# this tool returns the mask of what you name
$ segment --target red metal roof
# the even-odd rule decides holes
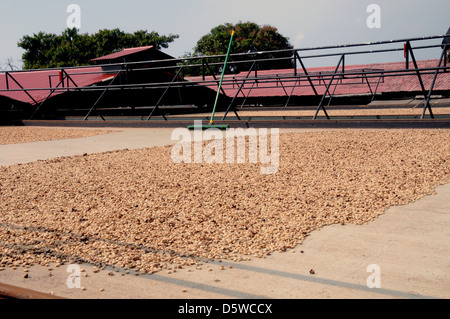
[[[257,71],[258,78],[271,77],[279,77],[280,79],[276,82],[266,83],[262,80],[258,84],[253,86],[254,81],[248,80],[239,96],[258,97],[270,97],[287,96],[292,93],[292,96],[313,96],[314,92],[305,77],[299,87],[297,82],[293,89],[293,77],[294,73],[292,69],[286,69],[284,70],[273,70]],[[392,77],[385,76],[378,86],[377,93],[400,92],[421,92],[421,87],[417,76],[414,72],[409,75]],[[330,91],[336,95],[367,94],[372,93],[368,85],[360,76],[358,80],[340,79],[336,78],[331,86]],[[335,71],[336,65],[331,67],[307,68],[308,74],[312,76],[314,85],[319,95],[323,95],[326,89],[326,85],[329,81],[329,74]],[[385,71],[405,69],[405,62],[395,62],[393,63],[383,63],[360,65],[349,65],[345,67],[345,72],[359,72],[363,69],[369,72],[383,70]],[[235,75],[226,75],[223,88],[227,96],[234,97],[238,91],[243,79],[247,76],[248,72],[242,72]],[[450,72],[439,74],[435,85],[434,90],[450,90]],[[438,66],[438,60],[417,61],[419,68],[434,68]],[[430,90],[433,74],[421,75],[426,90]],[[206,86],[217,91],[218,85],[214,81],[213,77],[207,77],[206,80],[212,82]],[[379,77],[369,78],[371,89],[374,91],[378,83]],[[202,77],[191,77],[186,80],[202,82]],[[321,73],[328,76],[328,80],[318,82]],[[335,88],[335,83],[342,83],[348,85],[339,85]],[[256,77],[254,72],[250,75],[250,79]],[[303,71],[299,69],[297,74],[302,75]],[[410,70],[415,69],[411,61]],[[234,83],[226,82],[234,79]],[[289,75],[292,79],[286,79]]]
[[[91,60],[92,61],[97,61],[112,60],[131,55],[136,53],[143,52],[149,50],[153,48],[153,46],[143,46],[145,47],[141,47],[131,48],[125,49],[119,52],[117,52],[101,57],[96,58]]]
[[[13,72],[9,74],[25,89],[34,89],[26,91],[32,96],[28,96],[24,91],[0,91],[0,95],[23,102],[32,104],[36,104],[33,99],[38,103],[44,101],[51,92],[50,87],[50,80],[52,84],[51,87],[54,88],[59,84],[60,70],[43,70],[41,71],[19,72]],[[101,67],[91,67],[87,68],[68,69],[65,71],[76,84],[79,87],[84,87],[99,83],[108,78],[115,75],[101,73],[102,71]],[[21,90],[20,86],[10,77],[8,77],[9,90]],[[6,90],[6,73],[0,73],[0,90]],[[57,90],[51,96],[66,92],[67,91]],[[69,88],[75,88],[75,85],[69,81]],[[65,81],[65,86],[67,89],[67,81]]]
[[[33,99],[23,91],[6,91],[6,73],[0,73],[0,95],[16,100],[32,104],[41,103],[51,92],[51,88],[55,88],[59,81],[59,70],[43,70],[41,71],[19,72],[12,72],[11,75],[23,88],[32,90],[27,91]],[[314,92],[304,77],[300,86],[296,82],[296,87],[292,88],[293,82],[288,82],[289,75],[292,81],[293,69],[275,70],[258,71],[258,78],[279,76],[279,81],[270,83],[261,81],[253,87],[253,82],[249,80],[239,96],[258,97],[279,97],[291,95],[296,96],[313,96]],[[386,77],[380,82],[377,93],[397,92],[421,92],[421,87],[416,73],[410,75],[393,77]],[[78,87],[86,87],[103,81],[115,75],[113,74],[104,74],[101,67],[67,69],[66,71]],[[364,94],[371,93],[369,86],[359,78],[359,83],[353,83],[356,81],[345,79],[341,81],[346,85],[332,85],[330,90],[337,95]],[[346,72],[353,70],[382,70],[386,71],[393,70],[400,70],[405,68],[405,62],[397,62],[393,63],[385,63],[361,65],[346,66]],[[326,81],[319,82],[319,75],[334,72],[335,66],[330,67],[309,68],[308,73],[315,78],[314,84],[319,95],[324,95],[326,88]],[[236,95],[243,78],[247,75],[247,71],[236,75],[226,75],[226,80],[236,80],[233,84],[225,83],[223,88],[227,95],[232,97]],[[437,90],[450,90],[450,72],[439,74],[434,89]],[[438,66],[438,60],[417,61],[419,68],[433,68]],[[426,90],[430,88],[433,75],[422,75],[423,82]],[[8,81],[10,90],[21,89],[9,76]],[[206,77],[212,83],[205,86],[217,91],[217,84],[213,81],[213,77]],[[378,83],[378,77],[370,79],[372,91]],[[185,78],[190,81],[202,82],[202,77]],[[52,96],[66,92],[62,90],[54,91]],[[75,88],[73,84],[69,81],[69,88]],[[298,74],[302,74],[302,70],[298,70]],[[341,80],[335,79],[334,83]],[[414,67],[411,62],[411,70]],[[255,77],[254,73],[249,77]],[[50,79],[52,83],[50,88]]]

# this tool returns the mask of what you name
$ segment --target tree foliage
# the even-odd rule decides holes
[[[225,54],[227,51],[231,32],[234,27],[236,31],[236,35],[232,47],[234,53],[242,53],[263,51],[278,50],[293,49],[292,45],[289,43],[289,39],[280,34],[276,28],[268,25],[260,26],[252,22],[239,23],[235,25],[228,23],[215,27],[206,35],[201,38],[194,49],[194,54],[199,55],[216,55]]]
[[[74,28],[72,29],[67,29],[60,35],[52,34],[41,32],[32,36],[25,35],[17,45],[26,51],[23,55],[24,69],[34,69],[49,68],[68,67],[88,65],[91,59],[113,53],[121,50],[127,48],[152,45],[157,49],[168,48],[169,44],[180,36],[171,34],[167,36],[160,35],[156,32],[140,31],[132,33],[127,33],[118,29],[109,30],[105,29],[91,35],[87,34],[80,34],[78,30]]]
[[[289,39],[278,32],[277,28],[269,25],[261,26],[253,22],[240,22],[235,25],[228,23],[215,27],[207,34],[200,39],[195,46],[193,56],[201,56],[222,55],[227,53],[231,32],[235,27],[236,33],[232,46],[232,53],[255,53],[244,56],[233,57],[232,61],[239,61],[253,59],[269,59],[272,61],[266,62],[262,62],[258,64],[258,69],[283,68],[289,68],[293,66],[291,60],[292,52],[275,52],[263,54],[256,54],[263,51],[290,50],[294,47],[289,43]],[[238,69],[243,69],[242,64]],[[249,63],[244,65],[249,68]]]

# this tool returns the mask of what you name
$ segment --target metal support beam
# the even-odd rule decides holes
[[[67,78],[67,86],[68,90],[70,86],[69,81],[70,80],[74,85],[74,86],[78,88],[78,86],[64,69],[60,69],[60,80],[56,87],[51,89],[49,94],[44,100],[35,110],[31,116],[30,119],[31,120],[35,117],[38,112],[46,102],[53,94],[58,88],[59,86],[63,86],[64,88],[64,82]],[[51,79],[49,76],[50,84],[50,88],[51,86]]]
[[[412,49],[411,45],[409,41],[407,41],[406,45],[407,53],[408,51],[410,55],[414,65],[419,81],[421,88],[424,93],[424,98],[426,95],[426,90],[420,73],[418,70],[419,68]]]
[[[93,110],[95,110],[98,104],[103,97],[119,76],[122,72],[123,71],[121,71],[116,74],[116,75],[105,90],[103,91],[97,100],[91,108],[83,120],[84,121],[86,121],[89,117]],[[99,113],[99,116],[103,119],[101,120],[105,121],[104,117]]]
[[[29,98],[36,104],[38,104],[38,102],[29,94],[27,90],[23,88],[23,86],[9,73],[11,72],[5,72],[6,76],[7,85],[7,89],[9,90],[9,86],[8,77],[9,77],[22,89],[24,93],[26,93]]]
[[[51,89],[49,94],[44,100],[36,109],[31,116],[30,119],[31,120],[35,117],[38,112],[46,102],[54,93],[57,90],[59,86],[63,86],[64,88],[64,81],[67,80],[67,87],[68,91],[70,87],[69,80],[70,80],[75,87],[78,88],[78,86],[75,82],[70,76],[64,69],[60,70],[61,77],[59,82],[57,86],[56,87]],[[51,78],[49,75],[50,86],[51,88]]]
[[[226,95],[224,90],[222,86],[221,88],[220,86],[220,80],[218,80],[214,72],[211,72],[211,74],[214,79],[217,83],[217,86],[220,87],[220,89],[223,94]],[[205,59],[204,64],[204,65],[202,65],[203,70],[206,65],[206,67],[207,69],[211,71],[211,69],[207,61]],[[203,81],[205,81],[205,76],[203,72]]]
[[[363,72],[363,80],[364,78],[369,88],[370,92],[373,97],[374,93],[372,89],[369,81],[367,76],[364,72],[364,69]]]
[[[166,88],[164,92],[160,98],[150,114],[147,119],[147,121],[149,121],[161,104],[166,95],[172,86],[178,79],[179,76],[183,69],[183,67],[181,67],[176,74],[173,79],[170,83]],[[163,118],[167,121],[167,119],[164,114],[162,114]]]
[[[331,102],[334,96],[338,86],[338,83],[336,83],[332,94],[330,96],[327,106],[328,108],[331,104]]]
[[[300,62],[302,69],[305,74],[306,78],[307,76],[308,81],[316,96],[318,96],[317,90],[316,89],[311,79],[311,78],[308,73],[303,62],[298,53],[297,51],[295,54],[296,55],[296,59]]]
[[[5,72],[5,79],[6,85],[6,89],[9,90],[9,85],[8,76],[8,72]]]
[[[377,92],[382,79],[383,79],[383,74],[382,74],[379,79],[374,92],[372,96],[371,102],[373,102],[375,98]]]
[[[239,94],[242,90],[251,73],[252,73],[252,70],[256,67],[257,61],[254,61],[251,67],[246,76],[243,80],[242,83],[239,88],[238,91],[232,100],[227,109],[222,119],[223,120],[225,120],[230,110],[233,108],[233,111],[239,120],[240,120],[240,118],[236,110],[233,106],[236,99]]]
[[[434,117],[430,103],[432,93],[434,89],[435,83],[439,74],[440,70],[439,68],[441,67],[443,61],[446,57],[446,52],[449,44],[445,44],[440,58],[439,61],[430,89],[426,98],[426,99],[421,119],[425,118],[426,111],[428,108],[431,118],[435,119],[434,118]]]
[[[300,79],[297,79],[294,83],[292,89],[292,90],[286,102],[285,107],[287,107],[288,106],[290,101],[292,97],[296,87],[296,83],[299,82],[299,86],[301,84],[300,81]]]
[[[315,114],[313,118],[313,120],[316,120],[321,109],[323,110],[328,120],[330,118],[324,106],[323,106],[326,95],[329,94],[329,90],[337,74],[341,64],[344,60],[345,54],[342,54],[338,64],[332,76],[330,81],[327,86],[325,93],[323,95]]]
[[[408,46],[409,40],[408,42],[404,44],[404,54],[406,65],[405,64],[405,69],[409,70],[409,51]]]
[[[205,81],[206,77],[205,72],[205,58],[203,58],[201,59],[202,65],[201,63],[202,67],[201,65],[202,80]]]
[[[276,83],[278,88],[278,83],[280,84],[286,96],[289,96],[285,88],[285,85],[284,87],[282,80],[281,82],[281,78],[280,80],[278,74],[277,76]]]
[[[243,107],[251,93],[253,89],[256,84],[256,82],[253,82],[252,86],[249,90],[246,96],[243,92],[242,94],[244,95],[244,99],[242,105],[241,103],[241,108],[243,108]]]
[[[32,114],[29,119],[32,120],[36,115],[45,103],[58,88],[61,85],[63,85],[64,78],[63,80],[59,82],[57,86],[53,89],[52,89],[50,93],[44,100],[35,110]]]
[[[65,75],[66,80],[67,78],[67,85],[69,88],[69,79],[75,87],[78,88],[78,86],[69,74],[63,69],[63,71],[62,69],[64,75]]]

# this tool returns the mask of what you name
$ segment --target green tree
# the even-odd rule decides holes
[[[232,57],[230,61],[238,61],[254,59],[270,59],[270,61],[262,62],[258,63],[258,69],[265,69],[292,68],[292,52],[276,52],[261,54],[256,53],[266,51],[292,50],[293,46],[289,43],[289,39],[278,32],[277,28],[269,25],[260,26],[252,22],[240,22],[235,25],[228,23],[216,27],[198,41],[191,56],[202,56],[221,55],[226,54],[232,29],[235,28],[236,32],[232,47],[232,53],[249,53],[249,55]],[[238,63],[238,67],[240,70],[249,68],[252,63]]]
[[[23,55],[24,69],[33,69],[50,68],[67,67],[89,65],[89,61],[94,58],[116,52],[126,48],[152,45],[158,50],[164,48],[168,48],[169,44],[180,36],[171,34],[167,36],[160,35],[156,32],[140,31],[132,33],[126,33],[118,29],[108,30],[101,30],[95,34],[80,34],[76,28],[63,31],[61,35],[49,34],[41,32],[32,36],[25,35],[17,45],[26,51]]]

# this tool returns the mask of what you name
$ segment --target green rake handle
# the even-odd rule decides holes
[[[219,98],[222,85],[229,57],[233,40],[235,33],[235,29],[233,28],[231,35],[230,41],[227,54],[226,57],[223,69],[219,86],[217,93],[216,98],[210,123],[211,125],[214,124],[214,119]]]

